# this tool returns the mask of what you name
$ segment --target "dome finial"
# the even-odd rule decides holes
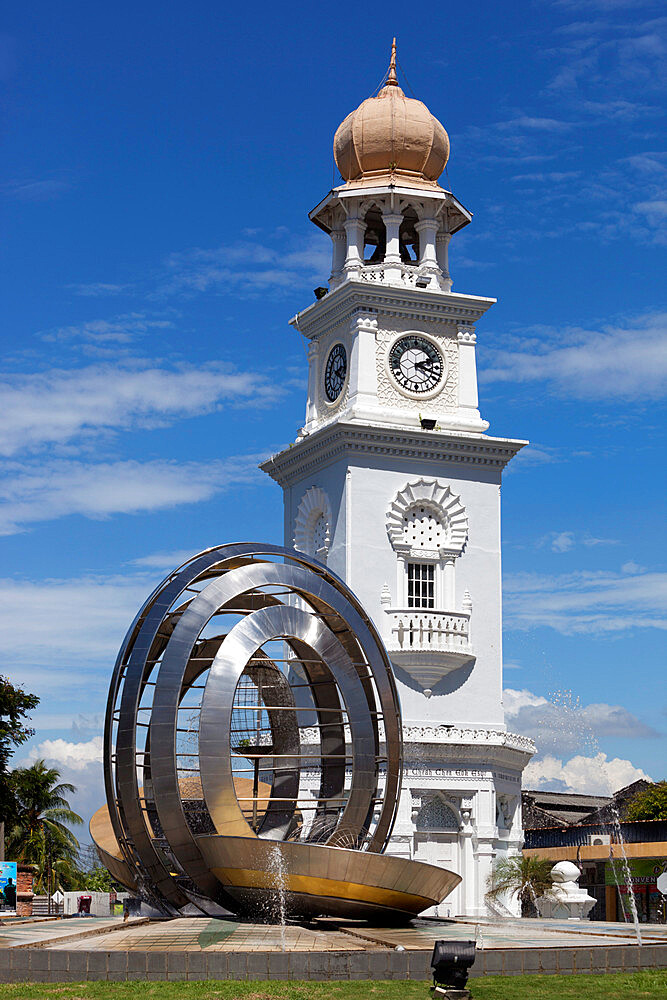
[[[398,81],[396,73],[396,39],[394,36],[392,44],[391,56],[388,74],[385,86],[398,86]]]

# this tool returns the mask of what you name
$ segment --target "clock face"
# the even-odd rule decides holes
[[[326,363],[324,377],[324,385],[326,396],[329,402],[334,402],[340,394],[343,388],[345,382],[347,371],[347,357],[345,348],[342,343],[338,343],[330,350]]]
[[[435,389],[442,380],[444,368],[442,356],[433,343],[423,337],[409,335],[401,338],[395,342],[389,354],[389,367],[394,378],[400,387],[411,393],[427,393]]]

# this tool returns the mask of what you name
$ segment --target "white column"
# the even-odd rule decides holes
[[[472,327],[460,326],[458,330],[459,362],[459,370],[458,387],[459,395],[458,406],[460,415],[468,419],[480,420],[480,415],[478,407],[478,392],[475,351],[476,335]]]
[[[350,327],[351,352],[349,366],[349,406],[357,416],[365,418],[373,415],[377,400],[377,381],[375,357],[376,353],[377,317],[374,313],[356,313]]]
[[[337,229],[330,233],[333,245],[332,252],[332,268],[330,278],[330,283],[333,288],[338,284],[342,278],[346,257],[346,253],[347,247],[346,242],[346,233],[344,229]]]
[[[468,643],[472,644],[472,638],[471,634],[472,630],[472,606],[473,608],[470,592],[466,589],[464,592],[462,603],[462,611],[470,616],[468,627]]]
[[[384,281],[397,283],[401,281],[402,266],[400,252],[400,228],[404,217],[400,214],[383,213],[382,217],[386,231],[386,248],[384,260]]]
[[[455,561],[454,557],[448,557],[445,562],[444,569],[444,583],[443,610],[448,611],[454,611],[456,606],[455,603]]]
[[[451,291],[452,287],[452,281],[449,270],[449,266],[448,251],[451,238],[451,234],[447,232],[438,232],[436,239],[436,252],[437,262],[442,274],[443,285],[446,291]]]
[[[420,243],[420,256],[419,265],[431,268],[438,268],[438,263],[436,255],[436,236],[439,226],[439,222],[434,219],[425,219],[415,224],[415,230],[419,233]]]
[[[352,477],[351,471],[348,467],[346,471],[345,486],[345,581],[349,587],[352,587],[351,578],[351,566],[352,544],[351,536],[352,526],[352,502],[351,489],[352,485],[351,481]]]
[[[475,901],[475,865],[472,839],[474,831],[471,821],[471,811],[469,806],[461,808],[462,826],[459,835],[459,841],[461,853],[461,873],[463,880],[463,897],[462,901],[463,915],[474,913]]]
[[[310,431],[310,426],[317,420],[318,412],[318,393],[319,359],[319,342],[312,340],[308,346],[308,395],[306,411],[306,429]]]
[[[493,869],[493,865],[496,855],[492,840],[478,840],[477,849],[474,853],[476,880],[476,899],[472,911],[467,915],[482,916],[486,914],[485,894],[487,890],[488,881]]]
[[[345,265],[344,266],[345,271],[348,276],[353,275],[363,266],[363,238],[366,228],[366,224],[363,220],[356,218],[345,220],[344,225],[347,240]]]
[[[402,555],[398,555],[397,562],[397,580],[396,601],[398,607],[407,607],[406,566],[406,557]]]

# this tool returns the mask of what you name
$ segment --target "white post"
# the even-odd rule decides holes
[[[434,219],[425,219],[415,224],[415,230],[419,233],[420,243],[420,256],[419,265],[431,268],[438,268],[438,263],[436,255],[436,236],[440,222]]]
[[[309,430],[313,422],[316,421],[318,414],[318,397],[319,355],[319,341],[311,340],[308,346],[308,394],[306,414],[306,429]]]
[[[459,395],[458,406],[460,415],[466,419],[478,421],[481,419],[478,407],[478,392],[475,351],[476,335],[472,327],[460,326],[458,330],[459,362]]]
[[[370,313],[356,313],[350,326],[351,338],[351,351],[349,365],[349,406],[359,415],[366,418],[372,415],[372,409],[377,399],[377,382],[375,361],[377,329],[377,315]]]
[[[346,256],[344,268],[347,275],[352,277],[363,265],[363,238],[367,224],[362,220],[357,218],[347,219],[344,223],[344,227],[347,239]]]
[[[444,569],[444,605],[443,610],[448,611],[454,611],[456,606],[455,603],[455,560],[453,556],[446,559]]]
[[[451,238],[451,234],[447,232],[438,232],[436,239],[436,252],[437,262],[442,274],[443,285],[446,291],[451,291],[452,287],[452,281],[449,270],[449,266],[448,251]]]
[[[473,608],[470,592],[466,589],[463,596],[462,607],[463,612],[470,615],[468,626],[468,634],[467,639],[469,645],[472,641],[471,636],[472,614],[472,606]]]
[[[407,607],[406,567],[406,557],[400,554],[397,559],[397,582],[396,599],[398,607]]]
[[[333,288],[338,284],[342,278],[346,257],[346,234],[344,229],[337,229],[330,233],[333,245],[332,252],[332,268],[330,278],[330,283]]]
[[[404,217],[400,214],[383,213],[382,217],[386,231],[386,248],[384,260],[384,281],[401,282],[400,230]]]

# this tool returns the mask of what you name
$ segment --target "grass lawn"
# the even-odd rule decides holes
[[[228,981],[188,982],[149,982],[138,981],[121,983],[87,982],[76,984],[0,984],[0,1000],[130,1000],[366,1000],[369,996],[384,1000],[428,1000],[430,995],[427,982],[390,981],[318,982],[232,982]],[[475,1000],[602,1000],[640,1000],[644,998],[665,998],[667,994],[667,972],[661,970],[622,974],[550,976],[530,975],[514,977],[491,976],[468,981]]]

